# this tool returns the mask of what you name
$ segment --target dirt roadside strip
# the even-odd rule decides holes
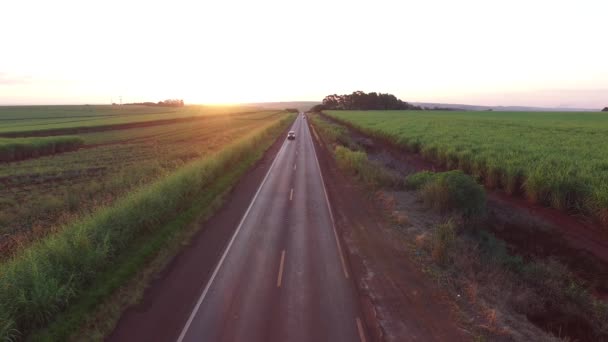
[[[347,251],[349,262],[355,278],[366,317],[366,322],[374,336],[374,341],[462,341],[471,339],[469,334],[457,325],[449,299],[428,277],[419,271],[403,247],[397,242],[402,240],[384,225],[386,219],[380,211],[372,205],[364,193],[342,176],[330,153],[320,139],[318,133],[311,127],[314,137],[314,141],[329,196],[336,218],[336,224]]]
[[[403,190],[400,185],[396,187],[385,186],[368,200],[390,215],[390,225],[405,235],[412,254],[410,259],[420,263],[423,271],[438,281],[450,294],[457,306],[459,320],[476,339],[534,341],[561,339],[581,341],[605,341],[606,308],[605,302],[608,291],[608,266],[605,261],[606,243],[601,232],[595,231],[592,223],[556,210],[532,205],[522,198],[508,197],[495,190],[487,189],[486,215],[460,233],[450,266],[441,269],[432,267],[437,263],[425,257],[429,234],[435,234],[439,224],[450,218],[432,211],[420,201],[419,193]],[[379,138],[372,138],[349,126],[321,114],[313,123],[329,137],[332,144],[349,146],[366,157],[369,163],[379,167],[401,179],[422,170],[442,171],[446,170]],[[340,134],[336,139],[330,134],[338,130]],[[576,296],[570,295],[572,287],[578,291]],[[399,222],[402,214],[405,223]]]
[[[558,233],[570,247],[590,254],[604,263],[608,263],[608,230],[604,229],[596,222],[584,217],[570,215],[566,212],[538,204],[534,204],[520,196],[507,195],[502,190],[487,189],[489,208],[499,207],[503,210],[510,210],[522,216],[529,216],[540,222],[544,226],[549,226],[551,234]],[[437,171],[448,171],[443,167],[436,165],[417,154],[405,151],[391,142],[377,138],[371,139],[348,123],[337,120],[325,114],[321,114],[324,119],[348,127],[350,131],[368,140],[375,140],[380,143],[374,146],[367,146],[373,149],[381,148],[391,157],[397,157],[397,161],[401,163],[400,167],[406,168],[413,172],[428,170]]]

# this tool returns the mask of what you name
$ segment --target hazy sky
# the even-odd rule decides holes
[[[0,104],[59,103],[108,103],[122,95],[124,101],[160,100],[167,98],[183,98],[190,103],[214,103],[301,100],[319,100],[328,93],[349,93],[355,90],[389,92],[409,101],[445,102],[493,105],[526,105],[600,108],[608,105],[608,0],[558,0],[494,1],[490,0],[346,1],[325,0],[161,1],[46,1],[2,1],[0,5]]]

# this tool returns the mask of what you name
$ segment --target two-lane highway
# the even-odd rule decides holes
[[[292,129],[296,134],[296,139],[285,141],[210,277],[181,332],[177,341],[366,341],[356,290],[350,277],[335,229],[310,131],[303,115],[299,115]]]

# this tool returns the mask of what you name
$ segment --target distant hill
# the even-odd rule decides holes
[[[438,103],[416,102],[409,102],[419,106],[431,108],[435,107],[456,109],[476,111],[492,110],[497,111],[544,111],[567,112],[576,112],[595,111],[599,111],[599,109],[580,108],[570,108],[556,107],[552,108],[548,107],[538,107],[516,106],[480,106],[476,105],[454,104]]]
[[[487,110],[502,111],[544,111],[548,112],[552,111],[557,112],[585,112],[600,111],[601,108],[596,109],[584,108],[544,107],[516,106],[485,106],[461,104],[438,103],[420,102],[407,102],[419,106],[431,108],[435,107],[455,109],[458,110],[483,111]],[[273,102],[247,103],[241,104],[244,106],[248,106],[271,109],[276,109],[297,108],[301,111],[306,111],[316,105],[322,103],[319,101],[290,101],[286,102]]]
[[[252,103],[246,103],[241,105],[247,106],[251,106],[264,108],[271,109],[277,109],[296,108],[302,111],[306,111],[315,105],[320,104],[320,101],[292,101],[288,102],[274,102]]]

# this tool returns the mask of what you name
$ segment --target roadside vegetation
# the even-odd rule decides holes
[[[458,210],[466,217],[482,216],[485,211],[485,192],[482,186],[476,183],[474,179],[458,170],[436,173],[425,171],[408,176],[405,181],[406,187],[419,191],[419,195],[425,204],[441,211]]]
[[[217,141],[218,147],[181,161],[174,167],[160,171],[147,183],[143,183],[113,200],[97,206],[87,214],[76,217],[59,227],[53,229],[54,233],[39,239],[15,251],[0,264],[0,338],[12,340],[27,337],[32,330],[46,326],[60,313],[87,294],[86,290],[93,286],[104,289],[101,296],[97,293],[91,293],[93,303],[85,307],[89,310],[113,289],[135,272],[137,268],[131,267],[119,277],[108,277],[105,284],[99,284],[97,280],[105,271],[121,269],[117,261],[130,262],[139,258],[140,265],[146,260],[141,256],[150,255],[163,246],[162,240],[156,240],[151,250],[150,245],[134,243],[143,236],[153,237],[157,234],[167,234],[164,228],[168,223],[172,230],[182,230],[187,222],[170,225],[182,214],[190,210],[192,203],[209,204],[214,198],[207,198],[207,202],[198,200],[220,177],[231,172],[231,168],[253,155],[260,156],[259,150],[268,146],[291,121],[294,116],[282,114],[265,120],[242,120],[256,124],[245,125],[232,134]],[[145,251],[125,261],[120,258],[126,253],[132,253],[134,245]],[[193,129],[192,135],[202,134]],[[204,150],[206,146],[193,145]],[[67,329],[58,329],[64,335]],[[232,183],[225,182],[226,188]],[[221,192],[225,189],[214,189]],[[171,130],[165,133],[171,135]]]
[[[404,239],[413,259],[419,263],[420,268],[451,294],[470,328],[473,336],[478,340],[507,340],[526,341],[532,339],[543,341],[561,340],[600,341],[608,340],[608,303],[596,294],[598,279],[581,277],[582,267],[574,261],[551,255],[539,255],[525,251],[516,245],[509,245],[494,234],[495,230],[508,229],[488,213],[485,190],[475,177],[460,170],[441,172],[424,171],[410,174],[405,169],[404,186],[407,191],[380,185],[374,188],[378,205],[386,211],[388,221],[403,233]],[[340,132],[342,141],[356,142],[366,138],[352,135],[347,127],[332,123],[329,119],[311,114],[311,121],[329,147],[347,155],[355,152],[339,144],[335,132]],[[391,159],[385,159],[385,163],[374,164],[375,168],[384,169]],[[363,153],[349,159],[362,160],[370,158]],[[340,166],[342,157],[335,153],[336,164]],[[347,172],[357,167],[340,167]],[[544,336],[539,328],[549,334]]]
[[[332,124],[321,119],[316,115],[310,116],[310,119],[314,125],[315,129],[319,130],[324,139],[332,145],[334,155],[339,167],[357,177],[370,186],[375,188],[380,186],[399,187],[403,186],[403,181],[393,174],[368,159],[367,153],[356,143],[349,136],[346,128],[339,125]]]
[[[0,162],[8,162],[32,158],[75,150],[79,148],[84,142],[82,138],[75,136],[54,136],[52,137],[26,138],[0,138]]]
[[[500,188],[510,194],[522,194],[532,201],[563,210],[582,212],[595,217],[604,224],[608,226],[608,153],[608,138],[608,117],[600,113],[542,113],[399,111],[325,111],[326,114],[367,134],[421,155],[427,159],[447,169],[460,169],[470,174],[490,188]]]
[[[603,341],[608,339],[608,303],[594,295],[589,283],[578,276],[557,258],[535,258],[525,257],[494,235],[488,227],[494,223],[485,219],[485,190],[471,177],[458,170],[437,173],[424,171],[409,175],[405,182],[407,190],[414,191],[422,205],[444,215],[440,222],[430,227],[412,225],[406,222],[407,229],[402,229],[413,242],[410,246],[413,257],[423,264],[424,270],[457,298],[464,296],[468,302],[456,301],[464,312],[474,307],[483,323],[474,327],[480,340],[493,340],[508,336],[516,340],[527,340],[531,335],[540,338],[523,326],[512,331],[509,327],[522,318],[562,340]],[[432,216],[432,212],[418,215]]]
[[[285,112],[273,111],[261,111],[247,114],[208,117],[204,120],[120,130],[81,134],[84,143],[79,150],[75,151],[0,165],[0,259],[7,257],[30,243],[55,231],[61,226],[69,223],[81,216],[91,214],[100,207],[109,205],[131,191],[164,177],[196,160],[216,152],[243,136],[285,116]]]
[[[355,151],[345,147],[337,145],[334,150],[335,157],[338,164],[342,169],[352,173],[354,175],[370,186],[374,187],[383,186],[396,187],[400,186],[402,182],[394,175],[369,160],[365,151]]]

